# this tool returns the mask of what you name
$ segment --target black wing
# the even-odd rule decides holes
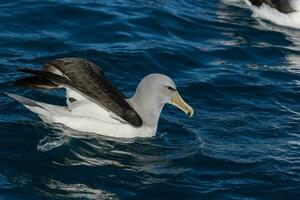
[[[105,76],[103,72],[99,66],[92,62],[83,59],[77,58],[64,58],[51,61],[45,64],[43,71],[35,70],[26,68],[18,69],[23,72],[32,74],[39,78],[39,81],[41,78],[47,80],[54,84],[63,85],[72,89],[78,92],[84,96],[108,111],[113,113],[124,120],[132,125],[137,126],[142,126],[142,120],[136,111],[129,105],[125,99],[126,98]]]

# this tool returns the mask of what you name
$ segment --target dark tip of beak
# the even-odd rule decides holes
[[[187,114],[190,118],[192,114],[193,113],[189,112]]]

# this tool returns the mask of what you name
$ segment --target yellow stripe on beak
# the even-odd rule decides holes
[[[189,106],[181,97],[177,91],[175,91],[173,96],[171,100],[171,104],[177,107],[187,114],[190,118],[192,116],[194,112],[192,107]]]

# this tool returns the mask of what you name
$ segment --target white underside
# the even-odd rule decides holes
[[[67,100],[67,106],[60,106],[48,104],[30,100],[31,101],[41,106],[42,107],[35,106],[23,105],[31,111],[39,115],[40,118],[47,123],[56,124],[62,124],[72,129],[77,130],[83,132],[87,132],[99,134],[111,137],[125,138],[144,137],[150,137],[155,135],[156,128],[146,127],[148,126],[134,127],[129,124],[121,122],[119,120],[112,118],[112,114],[74,91],[67,89],[66,95],[67,99],[71,97],[78,101],[71,103]]]

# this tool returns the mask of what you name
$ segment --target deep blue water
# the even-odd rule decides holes
[[[217,0],[126,0],[112,1],[30,0],[22,1],[0,0],[0,200],[27,199],[210,199],[299,199],[300,192],[300,31],[281,27],[252,18],[249,9],[222,4]],[[46,92],[12,87],[10,82],[23,75],[15,70],[20,66],[38,68],[49,59],[76,56],[92,60],[100,65],[115,85],[127,95],[132,95],[139,81],[146,75],[153,72],[166,74],[175,81],[183,97],[195,109],[195,117],[189,118],[175,108],[167,105],[162,113],[157,136],[149,139],[121,140],[106,138],[99,136],[60,131],[42,123],[38,117],[5,95],[6,91],[47,102],[59,104],[64,104],[64,90]]]

